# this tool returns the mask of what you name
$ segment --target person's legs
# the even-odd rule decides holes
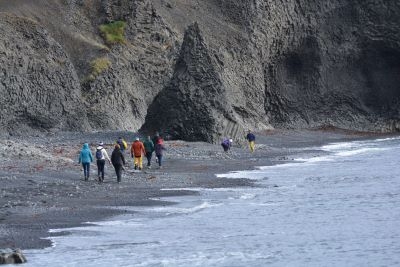
[[[118,177],[118,182],[121,182],[122,174],[122,165],[118,165],[118,175],[117,179]]]
[[[90,163],[82,163],[82,168],[83,166],[85,180],[88,180],[89,176],[90,167]]]
[[[143,156],[139,156],[141,157],[138,157],[139,163],[139,170],[142,170],[143,164]]]
[[[105,160],[100,160],[98,161],[99,175],[99,180],[102,182],[104,179],[104,172],[105,164]]]
[[[102,167],[102,181],[104,181],[105,171],[105,166],[106,162],[107,161],[103,160]]]
[[[122,166],[120,165],[114,165],[115,170],[117,177],[117,182],[120,182],[121,180],[121,176]]]
[[[150,167],[151,166],[152,152],[147,152],[146,154],[147,162],[147,166]]]
[[[87,177],[89,180],[90,172],[90,163],[87,163]]]
[[[82,163],[82,167],[84,174],[84,178],[86,181],[86,170],[85,163]]]
[[[101,164],[100,160],[97,160],[96,162],[98,170],[98,178],[100,182],[101,179]]]
[[[138,163],[139,165],[139,161],[137,157],[135,155],[134,158],[134,167],[135,171],[139,166]]]
[[[255,142],[254,141],[250,141],[249,144],[251,153],[252,152],[254,152],[255,148]]]
[[[227,152],[229,147],[227,145],[223,144],[222,146],[224,150],[224,152]]]
[[[115,172],[117,176],[117,181],[118,179],[118,174],[117,165],[113,165]]]
[[[158,163],[160,168],[162,165],[162,155],[157,155]]]

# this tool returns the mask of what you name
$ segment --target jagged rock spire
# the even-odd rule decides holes
[[[175,66],[174,74],[169,84],[163,89],[149,108],[145,123],[141,131],[152,132],[158,130],[170,134],[172,137],[187,140],[200,140],[210,142],[215,142],[221,134],[226,121],[233,121],[231,109],[227,102],[226,90],[218,73],[215,68],[216,64],[211,56],[197,23],[194,23],[188,27],[185,33],[179,57]]]

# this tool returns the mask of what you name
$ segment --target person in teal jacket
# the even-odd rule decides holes
[[[83,168],[84,173],[85,181],[88,181],[90,173],[90,163],[93,162],[93,157],[88,143],[86,143],[84,144],[79,156],[79,163],[81,163]]]

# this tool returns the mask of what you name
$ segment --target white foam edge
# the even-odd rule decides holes
[[[198,212],[205,209],[215,207],[223,205],[221,204],[210,204],[209,202],[205,201],[198,205],[193,207],[186,208],[174,206],[158,207],[154,207],[150,209],[151,211],[156,212],[164,212],[168,214],[189,214],[193,213]]]
[[[164,188],[159,190],[162,191],[204,191],[221,192],[233,192],[240,191],[243,189],[237,188],[208,188],[194,187],[192,188]],[[159,200],[165,198],[163,197],[161,198],[156,198]]]
[[[51,229],[47,232],[52,233],[58,233],[72,231],[79,230],[83,230],[88,228],[85,226],[81,226],[79,227],[62,228],[59,228]],[[94,224],[96,223],[90,222],[84,222],[81,224]]]

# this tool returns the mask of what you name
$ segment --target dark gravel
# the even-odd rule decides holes
[[[114,140],[121,135],[129,141],[134,140],[135,134],[126,132],[81,133],[65,133],[31,136],[6,136],[0,142],[0,248],[19,248],[23,249],[42,248],[51,245],[47,238],[49,229],[77,226],[85,222],[102,220],[127,211],[115,207],[146,205],[169,205],[173,203],[151,199],[172,195],[196,194],[196,191],[168,190],[159,190],[165,188],[179,188],[202,187],[212,188],[223,187],[257,186],[251,179],[232,179],[216,178],[215,174],[238,170],[252,169],[257,166],[277,164],[293,160],[293,156],[316,156],[325,153],[316,147],[326,143],[365,138],[372,136],[338,131],[277,131],[257,134],[256,152],[252,154],[245,148],[235,145],[229,153],[224,153],[221,146],[198,142],[166,141],[165,163],[162,169],[157,169],[153,157],[153,168],[134,173],[131,158],[126,154],[129,163],[121,181],[118,185],[112,166],[107,164],[105,183],[99,184],[96,179],[97,167],[92,163],[90,181],[83,181],[83,174],[77,160],[77,156],[83,143],[90,142],[92,150],[98,141],[105,141],[107,150],[111,153]]]

